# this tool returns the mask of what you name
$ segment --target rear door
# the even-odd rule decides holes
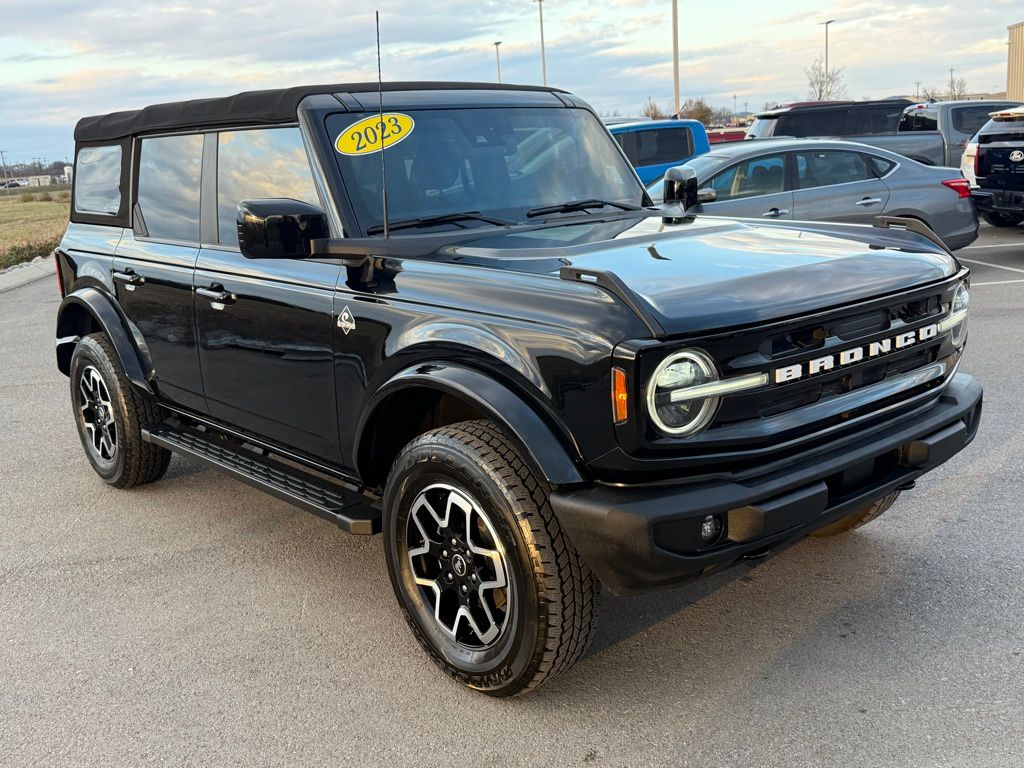
[[[235,427],[324,460],[340,462],[333,365],[333,298],[340,271],[338,263],[305,259],[247,259],[239,252],[236,222],[237,206],[242,200],[264,198],[292,198],[321,206],[298,127],[283,127],[208,133],[204,179],[204,232],[195,275],[195,311],[200,347],[199,355],[209,414]]]
[[[884,209],[891,193],[878,177],[876,170],[865,155],[852,150],[809,149],[794,152],[796,186],[793,193],[794,217],[799,220],[814,221],[831,221],[853,223],[871,223]]]
[[[154,385],[162,397],[187,408],[205,412],[192,305],[192,278],[199,250],[200,189],[203,137],[196,133],[140,139],[135,146],[135,187],[132,230],[126,230],[117,247],[111,273],[117,298],[155,373]]]
[[[706,214],[720,216],[774,219],[793,219],[793,195],[786,182],[786,153],[777,153],[740,161],[713,176],[709,181],[702,183],[702,188],[710,187],[716,191],[716,202],[701,204],[699,211]]]

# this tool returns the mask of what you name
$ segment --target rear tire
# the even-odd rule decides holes
[[[893,492],[874,502],[830,524],[811,533],[811,537],[831,537],[854,530],[876,519],[889,509],[899,496],[901,491],[893,491]]]
[[[1011,214],[996,212],[981,212],[981,217],[989,224],[996,227],[1004,228],[1017,227],[1024,219],[1024,215]]]
[[[98,333],[83,337],[76,346],[70,362],[71,397],[74,417],[85,452],[96,473],[107,483],[118,488],[128,488],[152,482],[162,477],[168,468],[171,452],[142,440],[141,429],[158,425],[165,417],[165,412],[152,397],[140,391],[129,381],[109,340],[104,334]]]
[[[466,421],[429,432],[408,443],[393,464],[385,490],[383,528],[389,573],[397,597],[415,637],[439,668],[458,682],[493,696],[504,697],[525,693],[572,666],[587,649],[595,627],[601,586],[560,528],[548,502],[549,487],[537,479],[502,432],[492,422]]]

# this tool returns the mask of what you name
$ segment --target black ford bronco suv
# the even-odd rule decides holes
[[[193,458],[328,519],[354,535],[382,533],[387,566],[400,605],[419,643],[444,671],[466,685],[500,697],[528,691],[580,658],[594,630],[600,585],[617,594],[670,585],[779,549],[805,536],[845,532],[877,517],[922,475],[962,449],[977,431],[983,391],[958,366],[967,336],[968,273],[926,230],[899,219],[871,227],[686,216],[685,203],[697,191],[681,171],[669,173],[667,206],[655,208],[618,146],[586,103],[557,89],[479,84],[394,83],[304,87],[177,103],[83,119],[77,125],[71,222],[56,255],[62,300],[57,321],[57,367],[69,377],[73,413],[88,460],[105,482],[123,489],[160,479],[174,451]]]

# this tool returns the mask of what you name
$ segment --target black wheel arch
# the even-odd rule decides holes
[[[56,353],[58,370],[69,376],[71,359],[75,346],[82,337],[91,333],[103,332],[110,341],[129,380],[135,386],[153,395],[153,391],[146,372],[152,369],[146,362],[145,354],[140,350],[133,337],[124,318],[111,298],[104,292],[93,286],[86,286],[67,295],[58,308],[56,330]]]
[[[374,393],[362,410],[354,437],[353,450],[357,472],[363,483],[370,487],[382,486],[393,460],[407,443],[429,429],[471,419],[486,419],[495,423],[512,440],[539,477],[556,486],[577,484],[584,481],[579,451],[568,430],[551,414],[542,415],[539,408],[511,386],[484,372],[456,363],[419,363],[396,374]]]

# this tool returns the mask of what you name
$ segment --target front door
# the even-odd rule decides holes
[[[210,415],[238,428],[324,460],[338,464],[340,458],[333,369],[334,293],[340,271],[339,264],[299,259],[246,259],[237,248],[236,209],[241,200],[263,198],[293,198],[320,205],[297,127],[221,132],[217,138],[217,227],[210,230],[199,255],[194,280],[199,356]]]
[[[768,220],[787,220],[793,218],[793,193],[786,188],[786,155],[782,153],[744,160],[724,170],[701,186],[713,188],[717,196],[714,202],[702,204],[699,210],[703,214],[718,216],[760,218]]]
[[[134,231],[126,231],[115,251],[111,276],[118,301],[125,313],[137,342],[146,354],[155,374],[154,385],[161,396],[174,403],[201,412],[206,410],[199,364],[192,304],[192,277],[199,250],[200,177],[203,137],[193,134],[143,139],[139,146],[137,194],[133,218]]]
[[[794,217],[799,220],[870,224],[885,209],[890,193],[885,184],[879,179],[874,166],[867,155],[850,150],[820,150],[816,149],[794,152],[797,187],[794,191]]]

